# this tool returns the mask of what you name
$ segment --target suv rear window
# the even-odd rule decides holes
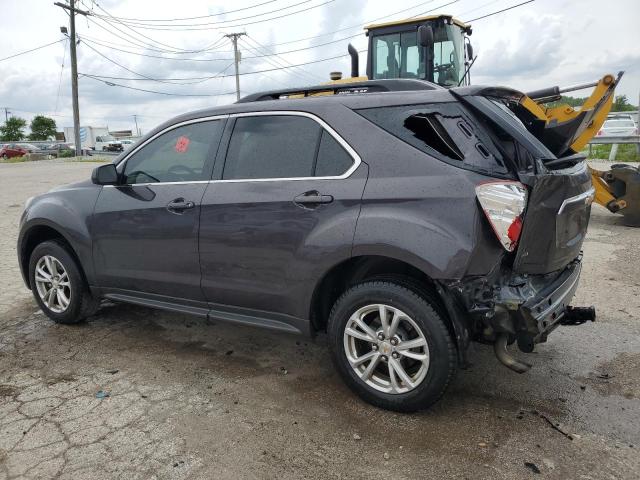
[[[466,111],[457,103],[442,103],[438,104],[409,105],[363,109],[357,110],[360,115],[408,144],[433,157],[450,164],[484,172],[507,174],[508,170],[505,165],[502,156],[484,130],[478,126],[470,113]]]

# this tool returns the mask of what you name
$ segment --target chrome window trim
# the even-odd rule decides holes
[[[329,125],[321,118],[310,112],[273,110],[269,111],[246,112],[205,117],[184,121],[170,126],[160,131],[133,149],[115,166],[119,169],[123,169],[130,157],[149,143],[165,133],[182,126],[216,120],[257,116],[298,116],[310,118],[316,122],[334,138],[347,152],[352,158],[354,162],[348,170],[339,176],[262,178],[250,179],[228,179],[191,181],[185,182],[181,181],[175,182],[157,182],[126,184],[126,186],[149,186],[195,184],[204,183],[228,183],[251,182],[288,181],[315,180],[334,180],[345,179],[351,176],[363,162],[357,152]],[[105,185],[105,187],[118,187],[124,185]]]
[[[557,215],[561,215],[567,206],[573,204],[583,202],[586,204],[589,204],[593,202],[595,195],[595,188],[592,186],[591,188],[584,192],[575,196],[565,199],[562,203],[558,211]]]

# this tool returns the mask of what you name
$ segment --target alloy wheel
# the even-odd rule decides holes
[[[358,377],[369,386],[379,391],[390,394],[403,394],[415,389],[425,378],[429,369],[430,360],[428,343],[424,334],[414,320],[401,310],[385,304],[370,304],[359,309],[351,315],[345,326],[343,342],[345,354],[350,365]]]
[[[38,260],[35,269],[35,281],[37,293],[44,304],[54,313],[63,313],[69,306],[71,302],[71,288],[69,276],[62,263],[56,258],[50,255],[45,255]]]

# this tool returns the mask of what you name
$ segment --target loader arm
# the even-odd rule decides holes
[[[613,104],[615,89],[624,72],[620,72],[617,78],[610,74],[604,76],[596,83],[565,88],[553,87],[529,93],[521,98],[520,106],[529,113],[529,120],[524,122],[534,133],[556,156],[561,157],[572,155],[581,151],[597,133],[605,122]],[[634,167],[614,166],[611,170],[602,171],[589,167],[595,192],[594,201],[614,213],[621,213],[628,225],[640,226],[640,171]],[[575,108],[565,104],[549,107],[544,104],[560,99],[562,93],[589,87],[594,87],[593,91],[581,107]]]

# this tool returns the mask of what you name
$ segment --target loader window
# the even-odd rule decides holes
[[[373,44],[374,53],[372,58],[374,63],[373,68],[373,75],[374,79],[408,78],[424,78],[424,61],[421,50],[418,46],[416,31],[395,34],[381,35],[374,37]]]

